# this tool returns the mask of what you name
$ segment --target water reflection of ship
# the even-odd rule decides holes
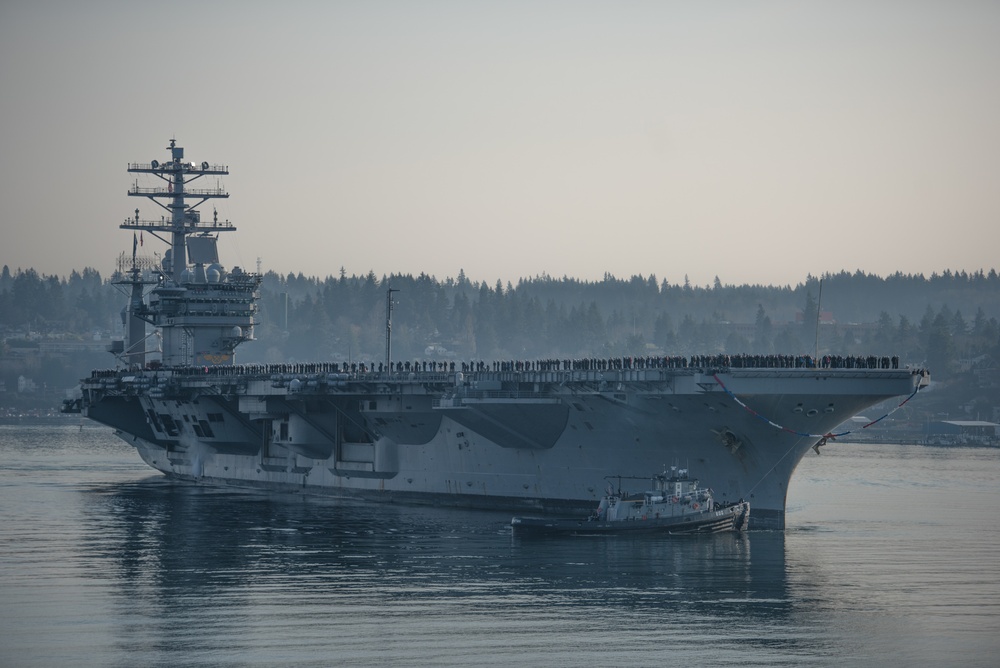
[[[113,587],[125,604],[164,621],[165,635],[185,620],[237,615],[280,591],[282,600],[316,603],[319,595],[331,609],[354,605],[356,610],[394,602],[433,606],[450,599],[458,603],[468,599],[499,609],[530,607],[534,605],[593,606],[629,606],[663,615],[717,615],[725,611],[783,619],[789,612],[782,531],[685,537],[609,536],[584,541],[558,538],[547,541],[524,541],[509,537],[505,515],[475,511],[439,511],[391,505],[374,507],[353,502],[309,501],[283,495],[216,489],[153,479],[102,494],[103,503],[89,519],[104,542],[96,553],[115,562]]]

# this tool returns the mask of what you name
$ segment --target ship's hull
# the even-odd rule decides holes
[[[691,466],[722,503],[745,499],[752,505],[751,528],[783,528],[787,484],[799,460],[826,434],[847,419],[885,400],[914,393],[927,376],[904,370],[757,369],[660,369],[593,372],[524,372],[411,376],[391,379],[359,378],[307,373],[276,374],[209,373],[204,376],[159,372],[84,381],[84,406],[89,417],[117,429],[149,465],[171,476],[216,483],[352,496],[373,500],[586,515],[604,494],[604,476],[645,472],[675,465]]]

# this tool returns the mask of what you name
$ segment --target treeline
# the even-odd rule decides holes
[[[716,279],[713,285],[672,284],[654,276],[620,279],[608,274],[598,281],[540,276],[506,284],[469,281],[465,274],[441,280],[429,275],[349,276],[341,269],[339,276],[324,279],[267,272],[262,281],[257,341],[239,348],[240,362],[380,360],[384,358],[386,293],[393,288],[392,345],[394,358],[523,359],[662,354],[762,353],[811,353],[817,344],[816,315],[822,310],[818,341],[822,353],[899,355],[905,363],[930,365],[939,375],[953,368],[958,360],[996,352],[1000,341],[1000,279],[995,270],[921,275],[894,274],[885,278],[863,272],[830,274],[808,278],[797,286],[727,285]],[[90,337],[95,332],[119,334],[124,294],[92,268],[72,272],[68,278],[40,275],[31,269],[12,272],[5,266],[0,277],[0,325],[7,338],[27,335],[28,330],[44,334],[71,332]]]
[[[5,264],[0,274],[0,326],[9,329],[32,329],[42,333],[65,332],[90,333],[109,329],[115,325],[115,320],[124,303],[122,293],[102,278],[99,272],[89,267],[80,272],[73,270],[68,278],[38,274],[34,269],[18,270],[13,274]]]

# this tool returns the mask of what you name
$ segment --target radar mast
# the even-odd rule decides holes
[[[198,206],[211,199],[229,198],[222,186],[196,188],[191,183],[206,176],[224,176],[229,174],[228,167],[204,162],[197,164],[184,159],[184,149],[171,139],[168,148],[170,156],[166,162],[130,163],[128,173],[149,175],[163,182],[151,187],[135,181],[128,191],[129,196],[146,198],[167,212],[159,219],[141,219],[137,208],[135,217],[126,219],[119,228],[150,235],[169,245],[161,262],[159,279],[148,300],[136,299],[134,291],[128,307],[130,317],[141,319],[159,328],[162,336],[162,363],[169,366],[233,364],[235,346],[252,338],[260,278],[259,273],[247,273],[236,267],[228,273],[219,262],[217,247],[218,233],[236,230],[230,221],[219,221],[215,211],[211,221],[203,221]]]

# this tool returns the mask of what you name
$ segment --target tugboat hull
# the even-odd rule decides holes
[[[570,519],[519,517],[512,518],[512,529],[515,535],[585,535],[651,533],[662,533],[674,535],[687,534],[706,534],[746,530],[749,523],[750,508],[748,503],[744,502],[735,505],[703,512],[673,517],[652,517],[620,521],[605,521],[585,519]]]

